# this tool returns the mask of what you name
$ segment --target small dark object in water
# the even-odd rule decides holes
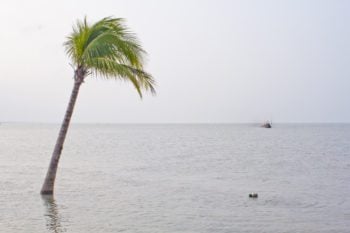
[[[272,127],[271,123],[267,122],[262,125],[261,126],[261,127],[266,128],[271,128]]]
[[[250,193],[249,196],[249,198],[258,198],[258,194],[256,193]]]

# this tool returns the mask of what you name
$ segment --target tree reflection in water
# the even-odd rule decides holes
[[[44,215],[46,219],[46,226],[49,231],[55,233],[59,233],[66,232],[66,230],[61,224],[61,216],[59,213],[57,205],[53,196],[51,195],[43,195],[42,198],[45,208],[45,213]]]

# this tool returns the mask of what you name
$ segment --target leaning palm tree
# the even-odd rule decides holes
[[[89,75],[95,75],[106,78],[120,79],[130,81],[136,89],[142,99],[142,90],[150,91],[155,94],[154,85],[154,81],[151,75],[144,71],[143,66],[143,58],[146,53],[141,47],[135,35],[129,31],[120,18],[107,17],[91,25],[87,23],[86,18],[82,21],[78,21],[76,25],[64,44],[67,54],[72,60],[72,64],[74,68],[74,84],[69,103],[59,132],[45,180],[41,190],[41,194],[46,195],[52,195],[54,190],[54,186],[56,174],[60,157],[79,90],[81,85]]]

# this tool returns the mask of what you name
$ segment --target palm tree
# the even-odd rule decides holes
[[[76,25],[64,44],[67,54],[72,60],[72,64],[74,67],[74,84],[69,103],[59,132],[45,180],[41,190],[41,195],[52,195],[54,190],[54,186],[57,169],[61,153],[79,90],[80,86],[89,75],[95,75],[106,78],[120,79],[130,81],[136,89],[142,99],[142,90],[150,91],[155,94],[154,84],[154,80],[150,74],[144,71],[143,66],[143,59],[146,52],[141,48],[140,44],[134,34],[130,32],[124,24],[123,19],[120,18],[106,17],[92,25],[87,23],[86,18],[82,21],[78,21]]]

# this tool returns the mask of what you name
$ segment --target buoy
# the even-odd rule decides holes
[[[249,198],[258,198],[258,194],[256,193],[250,193],[249,196]]]

